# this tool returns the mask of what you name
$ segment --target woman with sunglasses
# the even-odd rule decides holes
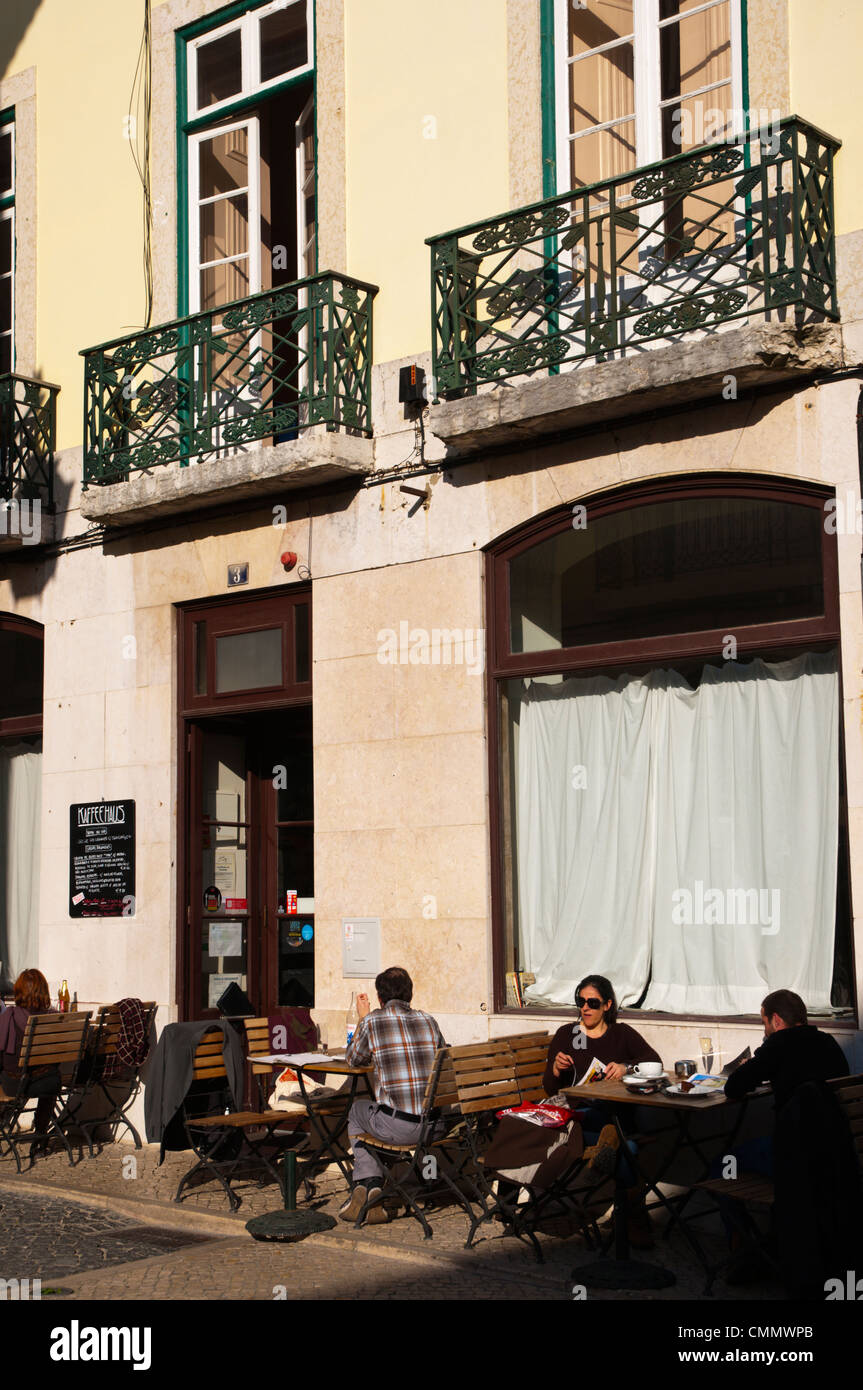
[[[590,975],[581,981],[576,990],[575,1002],[580,1011],[580,1022],[564,1024],[556,1033],[550,1046],[543,1084],[549,1096],[567,1086],[577,1085],[594,1058],[605,1066],[605,1080],[619,1080],[631,1064],[644,1061],[660,1062],[660,1058],[635,1029],[617,1020],[617,1004],[612,985],[604,976]]]
[[[580,1012],[580,1021],[563,1025],[556,1033],[550,1045],[543,1083],[548,1096],[579,1083],[594,1059],[605,1065],[604,1079],[619,1080],[630,1065],[644,1061],[661,1062],[660,1058],[635,1029],[617,1019],[617,1002],[611,982],[601,975],[589,975],[580,982],[575,992],[575,1002]],[[606,1103],[589,1104],[580,1115],[587,1155],[598,1175],[606,1175],[614,1170],[618,1140],[617,1131],[611,1122],[611,1109]],[[637,1248],[650,1248],[653,1243],[642,1190],[624,1153],[620,1161],[620,1176],[627,1187],[627,1225],[630,1244]]]

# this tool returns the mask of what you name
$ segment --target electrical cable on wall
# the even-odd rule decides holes
[[[133,162],[143,189],[143,225],[144,238],[143,261],[145,292],[145,328],[149,328],[152,321],[154,294],[152,244],[152,205],[151,172],[152,50],[151,0],[144,0],[144,27],[129,101],[130,135],[130,146]]]

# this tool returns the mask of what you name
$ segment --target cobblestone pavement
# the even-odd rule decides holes
[[[204,1237],[177,1230],[166,1230],[139,1224],[94,1206],[58,1197],[27,1194],[24,1190],[0,1190],[0,1279],[40,1279],[45,1283],[79,1271],[130,1263],[201,1241]]]
[[[596,1257],[579,1236],[564,1228],[541,1235],[545,1263],[539,1265],[529,1247],[490,1222],[480,1228],[473,1250],[464,1250],[468,1227],[464,1213],[455,1208],[432,1213],[433,1240],[425,1241],[419,1223],[407,1217],[359,1231],[341,1222],[334,1230],[288,1246],[254,1242],[244,1229],[249,1217],[281,1207],[281,1193],[273,1181],[262,1187],[251,1181],[241,1186],[242,1209],[232,1216],[222,1190],[212,1180],[195,1189],[180,1206],[171,1201],[180,1178],[189,1166],[189,1154],[169,1154],[160,1168],[156,1145],[137,1151],[120,1143],[70,1167],[64,1153],[42,1156],[30,1171],[18,1176],[10,1160],[0,1158],[0,1202],[7,1204],[25,1198],[48,1212],[46,1234],[57,1245],[57,1222],[50,1216],[53,1204],[66,1213],[59,1243],[82,1254],[78,1264],[49,1267],[76,1299],[274,1299],[276,1286],[285,1285],[287,1295],[323,1299],[492,1299],[571,1300],[576,1267]],[[700,1300],[704,1276],[679,1232],[640,1258],[674,1269],[677,1283],[658,1293],[590,1292],[591,1300]],[[319,1183],[314,1204],[335,1215],[344,1195],[344,1181],[335,1167]],[[27,1212],[11,1224],[9,1208],[2,1213],[2,1227],[10,1232],[11,1249],[18,1249],[18,1231],[27,1224]],[[747,1301],[782,1298],[778,1286],[761,1285],[746,1289]],[[199,1236],[207,1242],[166,1251],[166,1227],[178,1237]],[[739,1298],[739,1291],[717,1283],[711,1302]],[[44,1261],[39,1270],[12,1269],[19,1278],[50,1271],[36,1237],[34,1247]],[[709,1251],[718,1250],[719,1234],[699,1236]],[[363,1255],[361,1287],[356,1280],[358,1253]]]

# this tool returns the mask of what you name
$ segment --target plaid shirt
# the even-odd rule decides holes
[[[435,1051],[445,1045],[437,1022],[431,1015],[413,1009],[405,1001],[391,1000],[382,1008],[371,1012],[360,1020],[345,1057],[350,1065],[374,1065],[378,1083],[378,1101],[410,1114],[419,1115],[422,1111],[427,1082],[432,1069]]]

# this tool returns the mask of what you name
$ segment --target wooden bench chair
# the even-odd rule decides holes
[[[46,1143],[46,1136],[58,1135],[68,1154],[70,1165],[74,1164],[73,1150],[58,1120],[67,1095],[78,1084],[90,1019],[90,1012],[30,1015],[25,1027],[18,1063],[20,1075],[14,1094],[0,1093],[0,1144],[5,1143],[15,1158],[17,1171],[22,1172],[18,1149],[23,1144],[30,1144],[30,1164],[32,1168],[35,1145]],[[53,1067],[60,1073],[57,1093],[54,1097],[47,1131],[37,1132],[35,1128],[23,1129],[20,1122],[25,1114],[34,1115],[40,1099],[29,1095],[31,1084]]]
[[[216,1028],[207,1032],[195,1050],[192,1084],[183,1104],[183,1122],[189,1144],[197,1160],[181,1179],[173,1201],[184,1201],[184,1191],[197,1173],[210,1174],[221,1183],[233,1212],[239,1208],[241,1200],[231,1186],[231,1180],[239,1169],[257,1168],[281,1184],[280,1173],[263,1151],[266,1145],[281,1149],[291,1146],[283,1140],[294,1141],[294,1132],[287,1130],[285,1112],[271,1110],[224,1110],[232,1104],[223,1053],[223,1032]],[[259,1138],[251,1137],[255,1130],[264,1130]]]
[[[488,1165],[484,1152],[481,1148],[476,1155],[476,1163],[485,1176],[483,1210],[477,1222],[495,1218],[510,1226],[517,1237],[528,1239],[539,1262],[544,1258],[536,1233],[540,1221],[558,1216],[575,1220],[591,1249],[600,1241],[596,1226],[595,1185],[578,1187],[578,1179],[588,1165],[583,1156],[568,1163],[546,1187],[540,1187],[498,1175]],[[486,1090],[482,1081],[483,1072],[463,1075],[464,1089],[459,1090],[460,1102],[464,1094],[472,1110],[486,1103],[484,1139],[489,1140],[495,1129],[498,1111],[522,1103],[537,1103],[547,1098],[542,1080],[552,1039],[547,1032],[506,1037],[495,1041],[508,1048],[515,1087],[502,1097],[496,1087],[506,1083],[506,1077],[498,1077]],[[491,1184],[493,1177],[497,1182],[497,1190],[492,1193]],[[522,1189],[528,1194],[525,1201],[520,1200]],[[468,1241],[470,1246],[475,1226]]]
[[[471,1215],[460,1181],[462,1169],[471,1155],[464,1145],[464,1126],[458,1105],[457,1091],[450,1048],[437,1050],[426,1086],[419,1135],[413,1143],[405,1144],[388,1143],[369,1133],[358,1136],[355,1142],[373,1150],[385,1170],[385,1180],[378,1196],[368,1199],[357,1219],[356,1226],[362,1226],[370,1209],[380,1202],[385,1204],[395,1196],[419,1222],[427,1240],[434,1234],[425,1214],[430,1205],[444,1196],[451,1196]]]
[[[123,1066],[117,1062],[117,1045],[122,1029],[121,1015],[116,1004],[101,1006],[90,1029],[82,1067],[80,1083],[70,1095],[61,1118],[64,1128],[78,1128],[88,1141],[89,1153],[93,1157],[93,1132],[101,1126],[111,1127],[112,1143],[116,1141],[118,1129],[124,1125],[131,1134],[136,1148],[142,1148],[140,1136],[128,1114],[141,1089],[139,1069]],[[144,1033],[150,1043],[157,1006],[156,1001],[144,1001]],[[88,1116],[84,1113],[94,1101],[98,1104],[100,1113]],[[109,1059],[114,1059],[112,1066],[108,1067]]]

